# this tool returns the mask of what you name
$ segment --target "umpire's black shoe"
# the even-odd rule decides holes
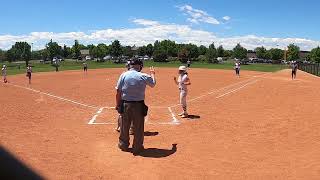
[[[128,152],[129,152],[129,148],[126,146],[122,146],[119,144],[118,143],[118,147],[121,151]]]
[[[144,149],[145,151],[144,147],[142,147],[136,150],[132,150],[133,155],[136,156],[141,155],[139,154],[143,153]]]

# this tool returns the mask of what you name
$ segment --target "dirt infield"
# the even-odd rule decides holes
[[[114,131],[117,114],[112,108],[115,103],[115,84],[123,69],[108,69],[90,70],[86,76],[80,71],[69,71],[54,73],[38,73],[33,75],[32,85],[28,85],[26,77],[22,75],[8,77],[10,84],[0,84],[0,141],[3,146],[38,173],[49,179],[213,179],[318,179],[320,175],[320,102],[320,79],[300,71],[296,80],[291,80],[290,70],[285,70],[275,73],[267,73],[243,71],[240,78],[236,77],[233,71],[198,69],[191,69],[189,72],[192,84],[188,96],[188,109],[192,116],[188,119],[182,119],[176,116],[181,110],[178,104],[178,89],[172,81],[178,70],[170,68],[162,68],[156,70],[157,86],[153,89],[148,88],[146,101],[150,108],[150,113],[146,121],[145,145],[146,151],[140,156],[134,156],[130,153],[121,152],[117,147],[118,133]]]

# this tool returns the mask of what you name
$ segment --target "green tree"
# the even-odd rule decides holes
[[[198,52],[199,50],[199,55],[205,55],[207,51],[207,47],[206,47],[203,45],[200,46]]]
[[[124,56],[133,57],[134,56],[136,52],[132,50],[132,47],[130,46],[124,46],[126,47],[122,47],[122,51]]]
[[[270,54],[270,58],[273,60],[279,60],[283,59],[284,55],[284,51],[280,49],[276,48],[273,48],[269,50],[268,53]]]
[[[71,56],[72,54],[72,49],[71,48],[66,46],[67,45],[64,45],[62,51],[62,56],[65,58],[67,58]]]
[[[162,49],[163,52],[164,50],[169,58],[169,56],[173,57],[177,57],[178,52],[178,48],[176,43],[173,41],[168,40],[164,40],[160,42],[159,47],[156,47]]]
[[[209,63],[217,63],[217,59],[216,61],[217,55],[217,51],[213,42],[209,47],[206,54],[207,60]]]
[[[94,47],[93,48],[90,52],[89,52],[92,57],[95,58],[99,58],[100,59],[102,55],[101,56],[102,53],[98,47],[96,46]]]
[[[43,50],[35,50],[33,51],[32,52],[32,58],[38,60],[42,59],[42,54]]]
[[[31,58],[31,46],[26,42],[16,42],[15,45],[12,46],[11,49],[9,49],[7,53],[10,62],[11,61],[22,60],[26,62],[26,65],[28,65],[29,61]]]
[[[217,49],[217,57],[224,57],[224,51],[225,51],[222,45],[220,45]]]
[[[166,50],[162,48],[158,48],[154,51],[153,56],[153,58],[155,62],[166,62],[168,57]]]
[[[154,51],[159,49],[160,47],[160,43],[157,39],[154,43],[154,47],[153,45],[154,49],[153,47]]]
[[[154,49],[152,44],[148,44],[146,48],[146,53],[150,58],[153,54]]]
[[[297,46],[293,44],[290,44],[288,47],[287,53],[286,56],[287,56],[287,60],[291,61],[299,59],[300,48]]]
[[[145,46],[141,46],[143,47],[139,47],[138,50],[138,55],[141,56],[145,56],[147,53],[147,47]]]
[[[311,50],[310,55],[311,60],[315,62],[320,63],[320,48],[318,45],[318,47]]]
[[[0,49],[0,62],[4,61],[6,58],[6,51],[4,51]]]
[[[238,43],[233,50],[233,56],[238,59],[245,59],[247,56],[247,49],[246,49],[239,44],[241,43]]]
[[[91,54],[92,50],[96,47],[94,44],[90,44],[86,46],[86,49],[90,50],[89,51],[90,56],[95,57]]]
[[[88,47],[82,44],[79,44],[79,49],[82,50],[87,50],[88,48]]]
[[[179,50],[178,54],[178,58],[182,63],[186,63],[190,57],[190,55],[189,57],[190,53],[188,49],[187,48],[183,48]]]
[[[110,54],[115,57],[117,57],[121,56],[123,52],[122,51],[121,45],[119,41],[117,40],[116,40],[112,42],[110,49]]]
[[[75,58],[79,58],[81,55],[81,50],[80,52],[81,48],[81,47],[78,40],[75,40],[75,42],[72,48],[73,55]]]
[[[13,47],[12,45],[12,48],[7,51],[6,56],[7,60],[10,62],[17,60],[16,59],[15,51],[16,51]]]
[[[96,46],[94,47],[93,48],[90,53],[91,55],[92,53],[92,56],[96,58],[103,59],[108,53],[108,46],[105,44],[101,43]]]
[[[225,50],[224,53],[224,57],[231,58],[233,54],[233,51],[231,50]]]
[[[59,56],[63,56],[63,52],[61,46],[59,46],[57,42],[53,42],[52,39],[51,39],[49,43],[46,44],[46,48],[47,56],[52,62],[53,57]]]
[[[201,54],[199,54],[199,50],[197,46],[194,44],[189,43],[189,44],[186,45],[186,48],[189,53],[188,53],[189,55],[188,56],[189,60],[191,58],[196,59],[194,58],[199,58],[197,57]]]
[[[206,55],[199,55],[199,57],[195,60],[197,61],[204,62],[208,62]]]
[[[266,48],[262,46],[263,47],[257,47],[255,50],[257,57],[263,59],[267,59],[267,49]]]

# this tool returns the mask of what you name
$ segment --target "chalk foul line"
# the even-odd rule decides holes
[[[9,84],[15,87],[24,89],[37,93],[43,94],[48,96],[51,97],[58,99],[62,101],[68,102],[74,104],[85,107],[96,109],[97,109],[99,108],[93,105],[90,105],[75,101],[75,100],[68,99],[60,96],[54,95],[50,93],[44,92],[34,89],[27,87],[14,84],[11,83]]]
[[[215,97],[218,99],[221,98],[227,95],[235,92],[240,90],[241,89],[242,89],[249,85],[256,83],[258,80],[257,80],[250,82],[243,85],[238,88],[234,89],[223,94]]]
[[[257,75],[252,78],[242,81],[225,86],[221,88],[212,90],[204,94],[194,98],[187,100],[188,103],[204,98],[211,95],[216,94],[222,91],[230,89],[233,91],[233,88],[244,83],[248,83],[250,84],[245,84],[246,86],[251,84],[251,82],[253,82],[258,81],[255,79],[263,77],[267,75],[270,75],[270,73],[262,73],[264,74]],[[168,107],[173,108],[182,105],[180,104],[176,104]],[[240,88],[241,89],[244,87]]]

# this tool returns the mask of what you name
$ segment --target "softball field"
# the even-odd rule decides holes
[[[187,119],[182,119],[176,115],[180,112],[178,90],[172,79],[178,74],[175,68],[156,68],[157,86],[146,90],[146,103],[149,107],[149,114],[146,118],[145,135],[145,151],[140,157],[120,151],[117,147],[118,134],[115,130],[118,115],[114,109],[115,101],[115,87],[117,79],[124,69],[104,69],[90,70],[86,76],[82,71],[49,72],[33,74],[33,82],[29,86],[25,75],[8,76],[9,84],[0,83],[0,145],[9,151],[29,167],[46,179],[191,179],[260,179],[270,180],[275,179],[319,179],[320,173],[320,78],[298,71],[297,80],[291,80],[290,70],[284,70],[273,73],[242,71],[239,79],[231,70],[189,69],[189,75],[192,84],[189,88],[188,101],[188,110],[191,116]]]

